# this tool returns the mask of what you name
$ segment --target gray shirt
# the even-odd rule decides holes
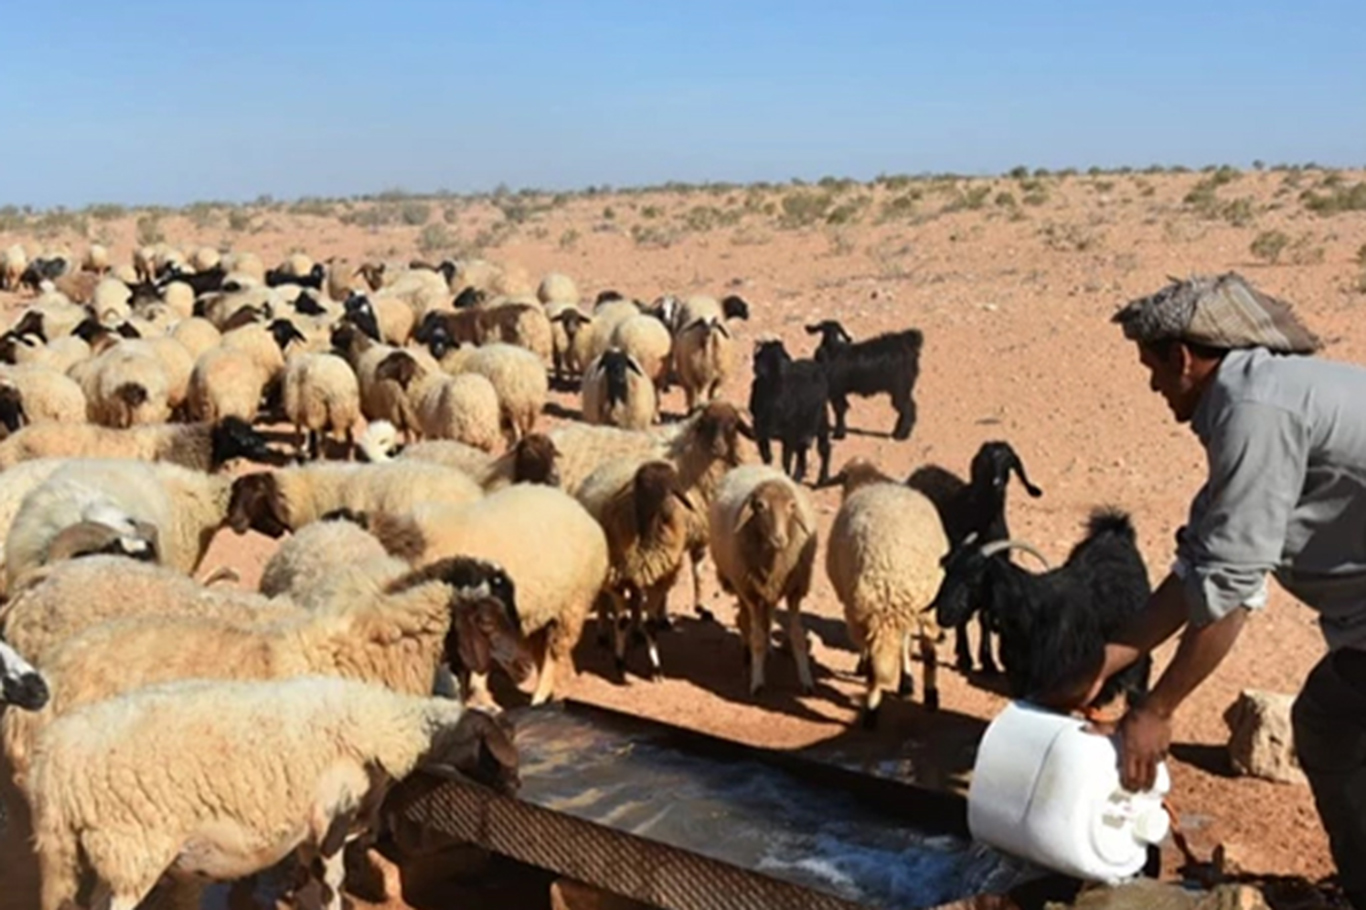
[[[1320,623],[1331,650],[1345,646],[1366,648],[1366,368],[1306,356],[1278,355],[1258,348],[1228,352],[1195,411],[1191,426],[1206,449],[1210,476],[1192,503],[1188,524],[1179,535],[1176,572],[1183,578],[1195,625],[1207,624],[1240,606],[1258,607],[1265,601],[1265,576],[1271,572],[1288,591],[1320,614]]]

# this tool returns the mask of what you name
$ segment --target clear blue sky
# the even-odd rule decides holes
[[[499,184],[553,188],[713,180],[747,181],[925,172],[1000,173],[1017,164],[1048,167],[1316,161],[1341,166],[1366,164],[1366,8],[1361,0],[1147,0],[1119,3],[1102,0],[854,0],[842,3],[825,0],[388,0],[117,0],[12,0],[0,17],[0,203],[78,206],[98,201],[180,204],[195,200],[358,194],[386,189],[479,191]]]

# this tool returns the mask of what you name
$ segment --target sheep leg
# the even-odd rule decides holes
[[[551,631],[543,632],[538,648],[540,652],[539,669],[537,684],[531,700],[531,706],[538,706],[550,700],[556,687],[556,676],[560,656],[568,658],[567,654],[563,655],[559,654],[562,648],[567,651],[569,646],[558,639],[551,641]]]
[[[758,601],[752,606],[748,626],[748,637],[750,660],[750,696],[757,696],[763,690],[765,683],[765,666],[770,646],[772,619],[772,606]]]
[[[829,483],[830,477],[829,471],[831,455],[831,446],[828,431],[823,430],[816,436],[816,447],[820,462],[817,486],[824,487]]]
[[[984,674],[997,675],[1000,671],[993,657],[991,639],[991,633],[988,623],[986,612],[979,612],[978,619],[979,642],[978,647],[978,661]]]
[[[716,618],[714,613],[702,605],[702,592],[701,565],[706,553],[706,542],[689,548],[690,564],[694,590],[694,612],[701,620],[709,622],[716,622]]]
[[[902,662],[902,670],[898,688],[898,695],[904,698],[911,698],[914,694],[914,684],[910,649],[911,645],[911,633],[905,633],[902,638],[901,656]]]
[[[347,427],[344,433],[344,439],[346,451],[346,461],[353,461],[355,457],[355,448],[354,429],[351,427]]]
[[[766,435],[759,435],[756,442],[762,460],[765,465],[772,465],[772,454],[771,439]]]
[[[803,480],[806,475],[807,468],[808,446],[807,442],[802,442],[796,449],[796,473],[792,475],[793,479],[799,482]]]
[[[900,682],[902,637],[882,633],[869,643],[870,674],[865,708],[862,719],[863,727],[875,730],[884,691],[897,691]]]
[[[660,681],[663,677],[661,664],[656,636],[657,632],[670,628],[666,612],[668,587],[664,585],[655,585],[644,593],[644,609],[646,617],[645,626],[648,652],[651,664],[653,681]]]
[[[924,668],[924,705],[927,711],[938,711],[940,706],[939,693],[937,686],[937,654],[934,643],[930,638],[922,632],[917,636],[921,658]]]
[[[612,605],[607,592],[600,592],[595,600],[597,620],[597,632],[596,636],[598,644],[604,647],[609,647],[611,643],[612,631],[614,627]]]
[[[803,694],[810,695],[814,690],[814,686],[809,657],[809,645],[799,611],[801,597],[789,596],[787,602],[789,617],[789,628],[788,637],[796,663],[800,683]]]
[[[849,409],[849,403],[845,394],[831,395],[830,402],[835,418],[835,423],[832,433],[832,438],[837,440],[845,438],[847,433],[846,416]]]

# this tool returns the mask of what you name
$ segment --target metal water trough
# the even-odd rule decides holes
[[[986,894],[1013,894],[1026,905],[1036,903],[1023,894],[1068,898],[1076,885],[971,841],[967,832],[965,799],[777,752],[758,749],[596,707],[571,704],[513,711],[523,784],[516,798],[504,797],[469,782],[415,776],[393,794],[389,806],[403,821],[664,910],[857,910],[923,910]]]

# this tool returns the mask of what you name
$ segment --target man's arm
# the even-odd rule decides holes
[[[1092,667],[1082,668],[1077,675],[1053,691],[1037,698],[1040,704],[1061,711],[1073,711],[1091,703],[1109,677],[1126,668],[1176,633],[1187,621],[1189,612],[1181,578],[1170,573],[1149,598],[1146,608],[1133,616],[1105,648],[1104,659],[1098,673]]]
[[[1143,702],[1126,713],[1119,726],[1122,749],[1121,780],[1126,789],[1135,792],[1151,789],[1155,780],[1157,764],[1165,754],[1170,743],[1172,716],[1181,703],[1216,669],[1229,653],[1246,623],[1249,609],[1239,607],[1215,622],[1200,626],[1188,626],[1172,661]]]

